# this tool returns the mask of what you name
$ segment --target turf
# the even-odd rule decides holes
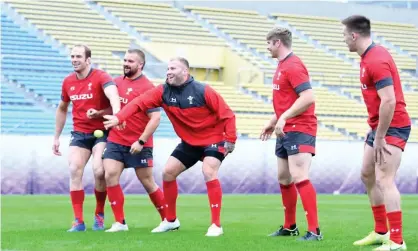
[[[287,250],[291,251],[298,250],[308,251],[315,250],[372,250],[372,246],[359,248],[352,246],[352,242],[372,230],[372,216],[366,195],[318,195],[320,225],[324,235],[324,240],[320,242],[297,242],[294,237],[277,238],[267,237],[268,234],[277,229],[282,222],[283,214],[280,195],[224,195],[222,221],[225,234],[218,238],[209,238],[204,236],[209,225],[209,209],[206,195],[180,195],[178,202],[178,215],[182,225],[179,231],[160,234],[151,234],[149,230],[158,225],[160,218],[146,196],[127,196],[125,202],[126,220],[131,231],[120,233],[91,232],[95,201],[93,195],[88,195],[85,201],[85,220],[89,230],[79,233],[66,233],[72,222],[72,211],[68,196],[2,196],[2,250],[97,250],[101,251],[110,250],[191,250],[195,251],[199,250]],[[418,240],[416,232],[418,196],[403,196],[404,237],[409,250],[418,250]],[[306,222],[299,200],[297,216],[299,229],[305,232]],[[108,203],[106,209],[106,228],[110,227],[113,217]]]

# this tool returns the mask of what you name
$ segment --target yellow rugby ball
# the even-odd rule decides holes
[[[100,138],[104,136],[104,132],[101,130],[95,130],[94,133],[93,133],[96,138]]]

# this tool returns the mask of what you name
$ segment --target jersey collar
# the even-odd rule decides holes
[[[361,57],[365,57],[365,56],[369,51],[371,49],[377,45],[373,42],[372,41],[371,45],[368,46],[368,47],[362,55]]]
[[[124,79],[126,78],[130,80],[131,81],[135,81],[141,78],[142,76],[143,78],[143,76],[142,72],[139,76],[134,79],[127,78],[126,75],[123,76],[123,80]]]
[[[86,77],[82,79],[78,79],[77,74],[75,74],[77,80],[83,80],[88,78],[91,74],[93,70],[93,68],[90,68],[90,70]]]
[[[288,59],[289,58],[295,54],[292,52],[290,52],[284,59],[280,60],[281,63]]]
[[[189,78],[182,84],[178,86],[173,86],[167,83],[167,82],[166,80],[166,84],[170,86],[170,87],[177,88],[182,88],[193,82],[194,82],[194,77],[190,75],[189,74]]]

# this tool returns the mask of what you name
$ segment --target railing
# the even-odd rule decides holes
[[[242,67],[238,69],[237,74],[237,80],[236,87],[238,90],[242,87],[241,84],[242,83],[252,83],[257,76],[258,78],[258,73],[253,70],[252,68]],[[248,74],[245,76],[243,76],[243,74]]]

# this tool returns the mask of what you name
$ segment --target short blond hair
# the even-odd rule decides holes
[[[283,44],[285,46],[289,48],[292,46],[292,33],[289,29],[281,27],[274,27],[267,35],[266,37],[267,41],[271,41],[269,40],[275,41],[280,40]]]

